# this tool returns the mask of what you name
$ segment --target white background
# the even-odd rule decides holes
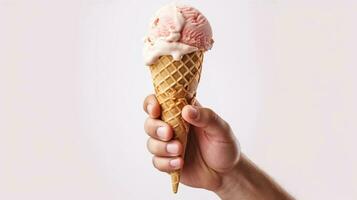
[[[0,0],[0,199],[69,200],[85,199],[89,200],[146,199],[218,199],[213,193],[203,190],[189,188],[181,185],[179,195],[172,195],[168,176],[155,170],[151,164],[151,156],[146,150],[146,135],[143,130],[144,114],[142,104],[144,97],[153,91],[149,71],[143,64],[141,55],[142,41],[150,16],[161,6],[170,1],[72,0]],[[200,9],[210,21],[213,28],[215,43],[213,49],[206,54],[202,78],[198,92],[198,98],[202,103],[214,109],[230,123],[240,141],[243,152],[274,178],[298,199],[356,199],[357,171],[356,119],[357,109],[356,75],[357,29],[357,4],[353,1],[267,0],[221,1],[184,1]]]

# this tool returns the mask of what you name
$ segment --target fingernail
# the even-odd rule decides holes
[[[197,119],[198,115],[198,113],[197,109],[191,106],[189,108],[189,113],[188,113],[190,118],[193,119]]]
[[[153,109],[153,105],[152,104],[148,104],[147,106],[147,110],[149,114],[151,114]]]
[[[174,159],[169,162],[171,167],[175,168],[175,169],[179,168],[180,162],[178,158],[176,159]]]
[[[160,128],[159,126],[156,132],[159,138],[162,139],[166,139],[166,132],[167,132],[165,127],[161,126]]]
[[[178,146],[177,144],[169,143],[168,145],[167,143],[166,149],[168,153],[174,154],[178,153],[178,149],[179,151]]]

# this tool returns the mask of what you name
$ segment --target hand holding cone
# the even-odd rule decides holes
[[[181,112],[184,106],[190,104],[196,94],[197,88],[200,78],[204,52],[210,49],[213,43],[211,27],[207,19],[196,9],[192,7],[173,4],[169,4],[161,8],[156,14],[150,24],[149,33],[145,39],[144,56],[145,62],[150,68],[155,89],[156,96],[162,109],[161,118],[173,128],[174,134],[174,138],[180,141],[185,149],[187,141],[187,136],[189,129],[189,124],[182,119]],[[181,171],[178,170],[171,173],[173,192],[177,193],[178,186],[180,181],[180,175]],[[184,150],[182,157],[186,154]]]

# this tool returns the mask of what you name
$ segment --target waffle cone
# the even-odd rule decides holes
[[[195,52],[184,55],[181,60],[177,61],[173,60],[172,56],[168,55],[162,56],[153,64],[150,67],[153,84],[154,84],[156,97],[161,107],[161,119],[167,123],[173,128],[174,134],[174,139],[178,139],[182,143],[184,150],[182,157],[184,158],[187,141],[187,136],[189,129],[189,124],[182,119],[181,112],[184,106],[190,104],[196,95],[196,91],[200,78],[202,62],[203,62],[203,51],[197,51]],[[171,173],[172,185],[173,192],[177,194],[178,187],[180,180],[180,170],[177,170]]]

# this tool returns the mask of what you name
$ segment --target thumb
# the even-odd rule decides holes
[[[233,138],[233,135],[230,127],[228,123],[226,122],[219,116],[213,111],[211,109],[202,107],[196,100],[193,107],[193,105],[188,105],[183,108],[182,112],[182,116],[184,120],[196,127],[203,129],[205,134],[210,137],[218,140],[224,142],[231,142]]]

